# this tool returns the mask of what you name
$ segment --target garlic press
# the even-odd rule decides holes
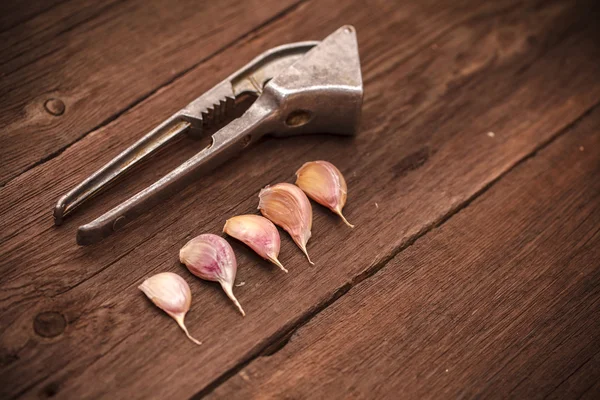
[[[59,199],[54,209],[55,224],[60,225],[64,219],[87,200],[104,190],[111,183],[181,135],[188,134],[197,137],[206,136],[211,127],[228,121],[237,107],[242,107],[240,98],[251,96],[257,98],[239,118],[233,119],[212,135],[210,145],[148,187],[89,223],[79,227],[77,233],[77,244],[84,245],[95,243],[121,229],[138,216],[194,180],[200,175],[216,167],[265,135],[284,136],[323,133],[354,135],[358,127],[362,107],[363,88],[356,33],[352,26],[347,25],[340,28],[320,42],[310,41],[287,44],[268,50],[173,115]]]

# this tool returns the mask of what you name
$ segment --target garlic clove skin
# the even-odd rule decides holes
[[[280,249],[280,238],[278,230],[272,222],[263,216],[257,215],[249,215],[243,215],[235,216],[227,220],[223,228],[223,232],[236,239],[240,240],[252,249],[259,255],[275,264],[282,270],[287,273],[289,271],[279,262],[278,257]]]
[[[180,249],[180,260],[188,269],[191,273],[202,279],[220,283],[224,291],[237,307],[244,317],[245,313],[237,299],[233,294],[233,286],[237,271],[237,262],[233,250],[227,241],[221,237],[213,234],[203,234],[192,239],[184,246]]]
[[[190,340],[199,346],[201,342],[191,336],[186,327],[184,321],[186,313],[188,312],[191,304],[191,291],[186,281],[177,274],[169,272],[163,272],[155,275],[145,280],[138,288],[158,307],[164,311],[175,320]]]
[[[347,198],[347,184],[341,172],[332,164],[326,161],[314,161],[303,164],[296,174],[297,178],[296,185],[302,189],[309,197],[318,203],[328,208],[341,217],[348,227],[354,228],[354,225],[350,224],[343,215],[342,210],[345,205]]]
[[[268,186],[261,190],[259,194],[259,204],[258,208],[264,216],[287,231],[298,246],[304,253],[310,263],[314,265],[307,253],[306,245],[311,236],[312,220],[312,209],[309,200],[300,188],[290,183],[279,183],[272,186]]]

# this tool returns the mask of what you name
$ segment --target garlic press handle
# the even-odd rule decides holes
[[[284,136],[310,134],[319,132],[352,135],[356,132],[360,118],[363,93],[362,78],[355,29],[346,24],[317,44],[312,41],[283,46],[265,53],[226,80],[226,86],[217,86],[182,110],[182,114],[191,125],[185,129],[200,129],[193,121],[204,121],[206,108],[224,97],[231,98],[247,92],[253,93],[259,97],[241,117],[232,121],[212,136],[213,144],[196,155],[152,185],[88,224],[82,226],[78,229],[77,242],[82,245],[94,243],[120,229],[148,209],[156,205],[191,182],[199,175],[219,165],[262,136],[269,133]],[[220,116],[218,112],[211,117]]]
[[[264,85],[302,57],[319,43],[315,41],[305,41],[278,46],[263,53],[165,121],[59,199],[53,211],[55,224],[60,225],[66,217],[90,198],[107,189],[109,185],[169,143],[185,133],[197,137],[203,137],[205,130],[229,120],[235,106],[236,99],[241,95],[250,94],[258,97],[262,92]]]
[[[272,109],[257,100],[240,118],[234,120],[213,135],[211,145],[200,152],[153,184],[91,222],[78,228],[77,235],[77,243],[81,245],[87,245],[95,243],[121,229],[131,221],[149,209],[196,180],[198,176],[214,168],[238,153],[252,142],[269,132],[272,118]]]
[[[191,123],[176,115],[164,122],[129,148],[124,151],[99,170],[82,182],[59,199],[53,211],[54,220],[56,225],[60,225],[65,217],[70,214],[83,203],[90,198],[107,188],[109,184],[115,181],[125,173],[146,159],[168,143],[174,140],[189,129]]]

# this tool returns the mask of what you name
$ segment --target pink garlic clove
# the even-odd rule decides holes
[[[309,197],[318,203],[328,208],[341,217],[344,222],[349,226],[353,228],[355,226],[348,222],[342,213],[342,210],[345,205],[347,197],[347,187],[345,179],[339,170],[332,164],[326,161],[312,161],[304,164],[296,173],[297,178],[296,183]]]
[[[169,272],[163,272],[155,275],[145,280],[138,288],[158,307],[164,311],[175,320],[190,340],[199,345],[202,343],[189,334],[184,322],[185,316],[189,310],[191,302],[191,292],[189,286],[185,280],[177,274]]]
[[[257,215],[239,215],[228,219],[224,225],[223,232],[241,241],[254,250],[257,254],[273,263],[286,273],[289,271],[279,262],[278,257],[280,249],[280,238],[278,230],[273,223],[264,217]]]
[[[234,295],[232,290],[236,275],[237,269],[237,262],[233,250],[227,241],[221,237],[213,234],[202,234],[191,240],[180,250],[180,260],[188,269],[191,273],[202,279],[220,283],[227,296],[231,299],[238,308],[244,317],[245,313],[240,304]]]
[[[275,185],[266,187],[259,192],[259,204],[258,208],[264,216],[287,231],[298,246],[304,253],[311,264],[315,265],[310,259],[306,249],[306,245],[311,236],[312,220],[312,209],[309,200],[301,189],[294,185],[289,183],[280,183]]]

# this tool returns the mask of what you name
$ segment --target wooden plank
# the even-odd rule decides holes
[[[57,27],[56,18],[78,4],[50,9],[50,24],[44,19],[33,21],[40,24],[40,28],[49,27],[49,36],[40,35],[43,46],[27,45],[25,50],[17,48],[17,57],[9,57],[0,70],[4,76],[0,83],[0,129],[1,134],[0,157],[0,186],[25,170],[57,154],[92,130],[105,124],[180,75],[293,5],[293,0],[264,2],[256,0],[240,2],[231,0],[203,3],[200,7],[197,1],[183,0],[173,2],[130,0],[115,4],[98,2],[90,8],[77,8],[82,15],[62,22],[68,27],[61,29]],[[44,105],[48,99],[59,99],[65,107],[63,115],[56,116],[46,110]],[[203,89],[201,84],[196,86],[196,90]]]
[[[586,25],[587,15],[563,2],[541,5],[502,3],[449,3],[445,8],[434,2],[387,4],[365,10],[357,4],[307,3],[191,72],[103,129],[83,139],[56,158],[14,179],[0,193],[2,248],[2,361],[1,376],[11,383],[8,394],[68,393],[72,397],[91,397],[110,393],[186,397],[209,385],[214,379],[259,353],[288,330],[381,265],[416,236],[451,213],[598,101],[600,90],[593,78],[599,56],[588,34],[572,27]],[[72,243],[76,226],[154,179],[162,170],[196,151],[193,144],[157,160],[151,173],[137,174],[116,192],[103,198],[56,230],[46,208],[61,194],[179,106],[180,98],[193,96],[198,82],[210,75],[217,81],[260,51],[283,42],[322,37],[343,23],[353,23],[358,30],[366,89],[363,130],[355,140],[323,137],[266,141],[164,204],[118,235],[92,248],[76,248]],[[236,290],[249,316],[242,320],[216,287],[192,279],[177,262],[177,250],[189,237],[205,231],[219,232],[226,217],[255,210],[259,187],[292,177],[297,163],[318,158],[328,158],[346,173],[351,190],[347,214],[359,227],[351,231],[323,209],[315,207],[314,237],[308,248],[318,265],[312,269],[285,235],[281,260],[291,268],[290,275],[280,275],[238,244],[239,280],[248,283]],[[206,342],[201,348],[191,348],[168,318],[150,306],[135,288],[143,277],[162,270],[179,271],[190,283],[196,299],[187,321],[192,331]],[[31,322],[45,312],[53,312],[57,327],[66,326],[47,339],[35,334]],[[321,6],[334,11],[318,19],[310,19]],[[493,139],[485,135],[491,128],[497,133]],[[356,255],[357,246],[368,250]]]
[[[117,0],[101,1],[79,0],[68,0],[55,4],[44,11],[40,12],[7,30],[0,32],[0,53],[3,57],[0,61],[0,76],[7,76],[13,71],[20,69],[56,51],[64,46],[64,34],[84,24],[89,25],[109,9],[123,1]],[[9,16],[15,16],[19,13],[10,13]],[[52,2],[46,2],[49,7]]]
[[[600,108],[596,110],[572,130],[515,169],[465,209],[394,258],[384,269],[356,287],[293,334],[289,343],[274,355],[257,359],[216,390],[212,398],[336,398],[342,393],[351,398],[547,398],[577,398],[586,392],[590,398],[598,398],[600,391],[594,384],[600,381],[600,192],[598,149],[600,145]],[[554,391],[567,385],[569,390]]]
[[[4,32],[40,15],[44,14],[51,10],[65,0],[33,0],[25,2],[11,1],[5,1],[0,3],[0,32]]]

